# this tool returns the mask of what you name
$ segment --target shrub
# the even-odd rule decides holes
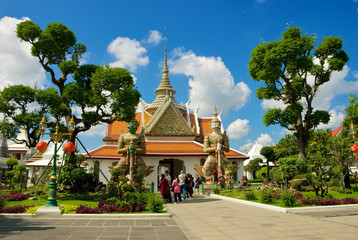
[[[301,199],[303,195],[302,194],[301,192],[295,192],[295,198],[297,199]]]
[[[77,205],[76,212],[77,213],[93,213],[97,214],[100,213],[99,208],[97,207],[91,208],[84,205],[79,205],[78,207]]]
[[[287,193],[282,194],[282,198],[284,205],[284,206],[289,207],[294,207],[296,204],[296,199],[295,194],[290,192],[285,192]]]
[[[77,209],[77,206],[73,205],[63,205],[61,208],[61,214],[75,214]]]
[[[244,194],[246,199],[249,200],[257,200],[257,198],[254,192],[252,191],[246,191]]]
[[[219,188],[218,187],[214,187],[213,191],[215,195],[216,194],[219,194],[220,192]]]
[[[281,198],[281,194],[279,190],[275,190],[277,191],[273,191],[273,198],[276,199],[280,199]]]
[[[2,197],[1,195],[0,198],[0,209],[4,207],[5,205],[5,201]]]
[[[28,199],[30,197],[30,193],[25,194],[18,192],[12,192],[8,195],[5,195],[5,194],[1,196],[2,198],[3,199],[7,201],[20,201]]]
[[[18,165],[18,160],[12,157],[10,157],[5,163],[9,168],[9,170],[13,170],[14,166]]]
[[[29,208],[34,206],[14,206],[12,207],[5,207],[1,209],[0,208],[0,213],[23,213]]]
[[[151,196],[148,201],[148,205],[147,205],[149,210],[153,212],[159,212],[164,209],[163,208],[164,200],[159,197],[158,195],[154,194],[152,194],[152,198]]]
[[[31,214],[35,214],[37,210],[38,210],[40,206],[35,206],[27,208],[25,213]]]
[[[263,203],[271,203],[273,199],[273,195],[271,190],[264,190],[262,191],[261,192],[261,196],[260,201]]]

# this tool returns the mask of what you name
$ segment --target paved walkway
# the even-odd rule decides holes
[[[186,200],[181,204],[167,204],[166,208],[173,214],[173,217],[124,219],[115,215],[103,217],[99,216],[71,217],[44,218],[27,216],[0,216],[0,238],[15,240],[61,239],[66,240],[83,239],[90,240],[94,239],[99,240],[123,239],[130,240],[181,240],[194,239],[210,240],[231,239],[240,240],[283,239],[287,240],[294,239],[314,240],[325,239],[358,239],[358,207],[352,207],[344,209],[328,209],[311,211],[297,214],[280,213],[265,209],[213,198],[206,196],[196,196],[195,198]]]
[[[59,240],[75,240],[79,239],[94,240],[169,240],[186,240],[188,239],[174,220],[168,217],[161,219],[156,218],[150,219],[131,219],[107,218],[94,217],[86,218],[66,218],[62,217],[52,218],[16,217],[0,216],[0,238],[11,240],[40,240],[44,239]]]
[[[186,200],[181,204],[167,204],[166,208],[178,218],[184,225],[184,232],[188,230],[194,236],[190,239],[216,240],[225,239],[245,240],[274,239],[283,239],[287,240],[292,239],[313,239],[317,240],[322,239],[358,239],[358,207],[350,208],[346,210],[322,210],[296,214],[280,213],[265,209],[208,197],[202,196]]]

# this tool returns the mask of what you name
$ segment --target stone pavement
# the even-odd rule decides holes
[[[233,239],[238,240],[243,239],[247,240],[276,239],[302,239],[306,240],[335,239],[358,239],[358,207],[342,208],[331,208],[312,210],[295,214],[281,213],[261,208],[214,198],[206,196],[196,196],[192,199],[187,199],[181,204],[167,204],[166,209],[173,214],[172,218],[168,217],[155,218],[151,217],[130,219],[115,215],[103,217],[99,216],[50,217],[12,216],[0,215],[0,238],[15,240],[49,239],[53,240],[60,239],[71,240],[75,239],[98,240],[124,239],[129,240],[155,240],[161,239],[170,240],[194,240],[199,239],[208,240]]]
[[[63,217],[51,218],[27,217],[21,216],[17,217],[0,215],[0,238],[12,240],[39,240],[43,239],[60,240],[73,240],[77,239],[96,240],[110,240],[114,239],[119,240],[178,240],[186,240],[188,239],[174,220],[169,217],[164,218],[134,219],[121,219],[117,217],[103,218],[99,217],[79,218],[73,218]]]
[[[297,214],[281,213],[265,209],[213,198],[206,196],[199,196],[192,199],[185,200],[184,204],[166,204],[168,211],[175,215],[184,226],[193,236],[192,238],[207,240],[233,239],[238,240],[243,239],[247,240],[270,239],[283,239],[287,240],[292,239],[313,239],[317,240],[322,239],[358,239],[358,207],[350,208],[346,210],[338,209],[329,209],[313,211]]]

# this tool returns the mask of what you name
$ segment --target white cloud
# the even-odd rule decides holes
[[[268,146],[272,144],[273,144],[273,140],[269,134],[265,133],[266,134],[262,134],[255,140],[250,140],[252,139],[247,140],[248,143],[240,147],[240,150],[243,151],[250,151],[250,150],[254,145],[257,141],[260,145],[264,146]]]
[[[257,138],[256,142],[257,142],[263,146],[268,146],[272,144],[273,143],[273,139],[271,138],[269,134],[265,133],[266,134],[261,134],[260,137]]]
[[[330,111],[329,110],[330,117],[331,115],[330,120],[328,124],[321,124],[316,128],[322,129],[331,128],[332,130],[340,126],[343,121],[345,114],[341,112],[339,112],[335,109],[334,109]]]
[[[34,87],[36,83],[38,87],[41,88],[46,78],[44,71],[36,58],[31,55],[31,45],[25,42],[21,42],[16,35],[16,25],[21,22],[27,20],[31,20],[28,18],[19,19],[8,17],[4,17],[0,19],[0,37],[1,41],[0,48],[0,90],[6,86],[19,84]]]
[[[155,46],[159,44],[162,39],[163,41],[163,38],[160,32],[156,30],[150,30],[149,34],[150,34],[147,40],[146,41],[147,43],[155,45]]]
[[[146,66],[149,62],[149,57],[144,55],[148,52],[144,47],[141,46],[140,42],[134,39],[130,39],[126,37],[118,37],[108,45],[107,50],[109,53],[114,55],[117,59],[117,61],[110,63],[110,67],[118,67],[129,68],[129,70],[135,72],[138,66]]]
[[[102,136],[104,137],[105,130],[106,124],[103,124],[105,123],[99,125],[93,126],[88,130],[84,132],[81,132],[79,135],[79,136],[83,137],[81,136],[88,137],[98,136]]]
[[[239,149],[247,154],[254,145],[254,143],[252,142],[250,142],[240,147],[241,148]]]
[[[249,124],[249,120],[245,119],[237,119],[228,126],[227,131],[229,138],[235,139],[239,139],[247,135],[249,135],[248,134],[250,130]]]
[[[261,104],[261,105],[263,109],[278,108],[283,109],[287,106],[281,101],[278,101],[270,99],[264,99]]]
[[[199,116],[211,116],[213,107],[215,104],[218,109],[222,109],[224,113],[231,108],[237,110],[246,104],[249,95],[251,91],[246,83],[242,82],[235,84],[233,77],[220,57],[209,57],[197,56],[191,51],[184,52],[183,49],[178,48],[174,50],[174,57],[178,59],[172,59],[169,61],[170,67],[170,71],[175,74],[184,74],[188,77],[190,77],[189,82],[190,89],[189,92],[189,97],[192,102],[191,106],[200,106]]]

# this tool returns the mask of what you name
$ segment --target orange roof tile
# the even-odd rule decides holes
[[[340,131],[342,127],[343,126],[341,126],[337,128],[333,130],[332,130],[331,134],[333,135],[331,136],[337,136]]]
[[[200,134],[203,138],[204,136],[205,138],[206,132],[211,133],[212,131],[210,125],[210,121],[211,123],[212,118],[199,118],[198,120],[199,122],[200,130]]]
[[[127,130],[126,123],[123,121],[116,121],[111,124],[108,125],[108,131],[107,138],[111,138],[118,139],[122,133],[122,131],[126,133],[128,132]],[[140,112],[138,113],[136,113],[135,119],[140,123],[138,128],[137,133],[140,133],[141,131],[142,126],[141,119],[142,113]],[[148,123],[151,117],[148,113],[145,112],[145,123]]]
[[[205,156],[208,154],[203,152],[203,145],[194,141],[162,142],[155,142],[150,141],[146,143],[146,148],[147,152],[145,155],[188,155],[200,155]],[[110,159],[115,158],[119,158],[122,156],[119,154],[117,154],[117,146],[113,145],[114,146],[103,146],[95,150],[90,153],[92,157],[97,158],[106,158]],[[229,158],[238,158],[247,159],[247,156],[235,150],[231,149],[230,148],[230,152],[225,154]]]

